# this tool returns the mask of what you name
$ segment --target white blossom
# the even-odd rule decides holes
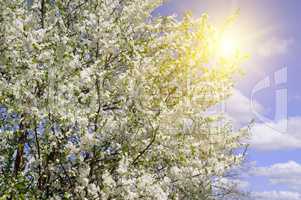
[[[212,192],[210,188],[230,170],[241,163],[245,155],[233,154],[235,149],[243,147],[241,140],[249,134],[247,130],[234,131],[230,122],[225,122],[223,117],[208,115],[208,110],[229,96],[234,83],[233,76],[239,72],[240,57],[230,60],[216,59],[215,42],[220,30],[211,26],[206,15],[196,20],[187,14],[182,20],[176,20],[174,16],[158,17],[152,16],[152,11],[162,4],[162,0],[74,0],[70,1],[58,0],[53,1],[39,0],[32,1],[32,5],[25,6],[23,0],[1,0],[0,5],[0,105],[6,108],[6,112],[10,117],[0,120],[0,195],[12,199],[139,199],[193,199],[200,199]]]

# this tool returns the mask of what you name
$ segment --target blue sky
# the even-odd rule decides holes
[[[301,95],[300,91],[301,87],[300,81],[301,67],[301,0],[191,0],[170,0],[154,13],[164,15],[175,14],[180,18],[187,11],[192,11],[195,17],[200,16],[204,11],[208,13],[212,23],[218,24],[223,22],[227,16],[231,15],[235,10],[240,9],[240,14],[236,23],[236,30],[242,29],[241,35],[247,40],[243,45],[252,56],[243,66],[247,74],[238,83],[236,92],[229,104],[227,111],[232,118],[240,123],[246,123],[242,119],[256,118],[256,123],[250,139],[251,147],[249,151],[248,160],[251,166],[249,171],[245,173],[243,181],[247,182],[249,186],[247,190],[251,191],[254,200],[301,200]],[[262,80],[269,80],[269,84],[257,92],[254,90]],[[252,101],[256,106],[252,108],[250,101],[252,94],[254,98]],[[278,112],[280,117],[275,117]],[[287,113],[284,112],[287,106]],[[230,106],[235,104],[235,108]]]

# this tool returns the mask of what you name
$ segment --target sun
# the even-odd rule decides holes
[[[223,57],[224,58],[231,58],[235,56],[239,50],[240,48],[240,42],[239,37],[238,37],[233,34],[229,33],[224,33],[220,38],[218,44],[218,52],[219,56]]]

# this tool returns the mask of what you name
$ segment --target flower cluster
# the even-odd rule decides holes
[[[240,140],[248,134],[246,130],[234,131],[230,122],[219,115],[208,115],[207,110],[230,96],[234,82],[232,77],[239,72],[239,63],[242,59],[239,55],[231,60],[219,59],[216,55],[215,48],[218,31],[209,24],[206,14],[199,19],[194,19],[188,15],[180,22],[171,17],[152,17],[151,12],[163,2],[156,0],[57,0],[53,1],[39,0],[23,1],[25,0],[1,0],[0,5],[0,102],[7,117],[1,117],[0,146],[0,199],[176,199],[214,199],[214,183],[242,161],[243,155],[233,153],[235,149],[243,147]]]

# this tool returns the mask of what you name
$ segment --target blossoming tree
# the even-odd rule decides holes
[[[180,22],[170,16],[160,17],[152,17],[151,13],[162,2],[151,0],[34,0],[25,2],[21,0],[1,0],[0,5],[0,103],[2,107],[0,142],[0,199],[203,199],[217,199],[219,190],[217,182],[242,161],[244,156],[233,151],[244,146],[240,140],[247,135],[245,130],[234,131],[230,122],[226,120],[219,113],[211,114],[207,110],[221,102],[229,96],[234,83],[234,75],[239,73],[239,66],[243,56],[238,53],[229,59],[217,56],[217,42],[222,30],[216,29],[209,24],[205,14],[197,20],[187,15]]]

